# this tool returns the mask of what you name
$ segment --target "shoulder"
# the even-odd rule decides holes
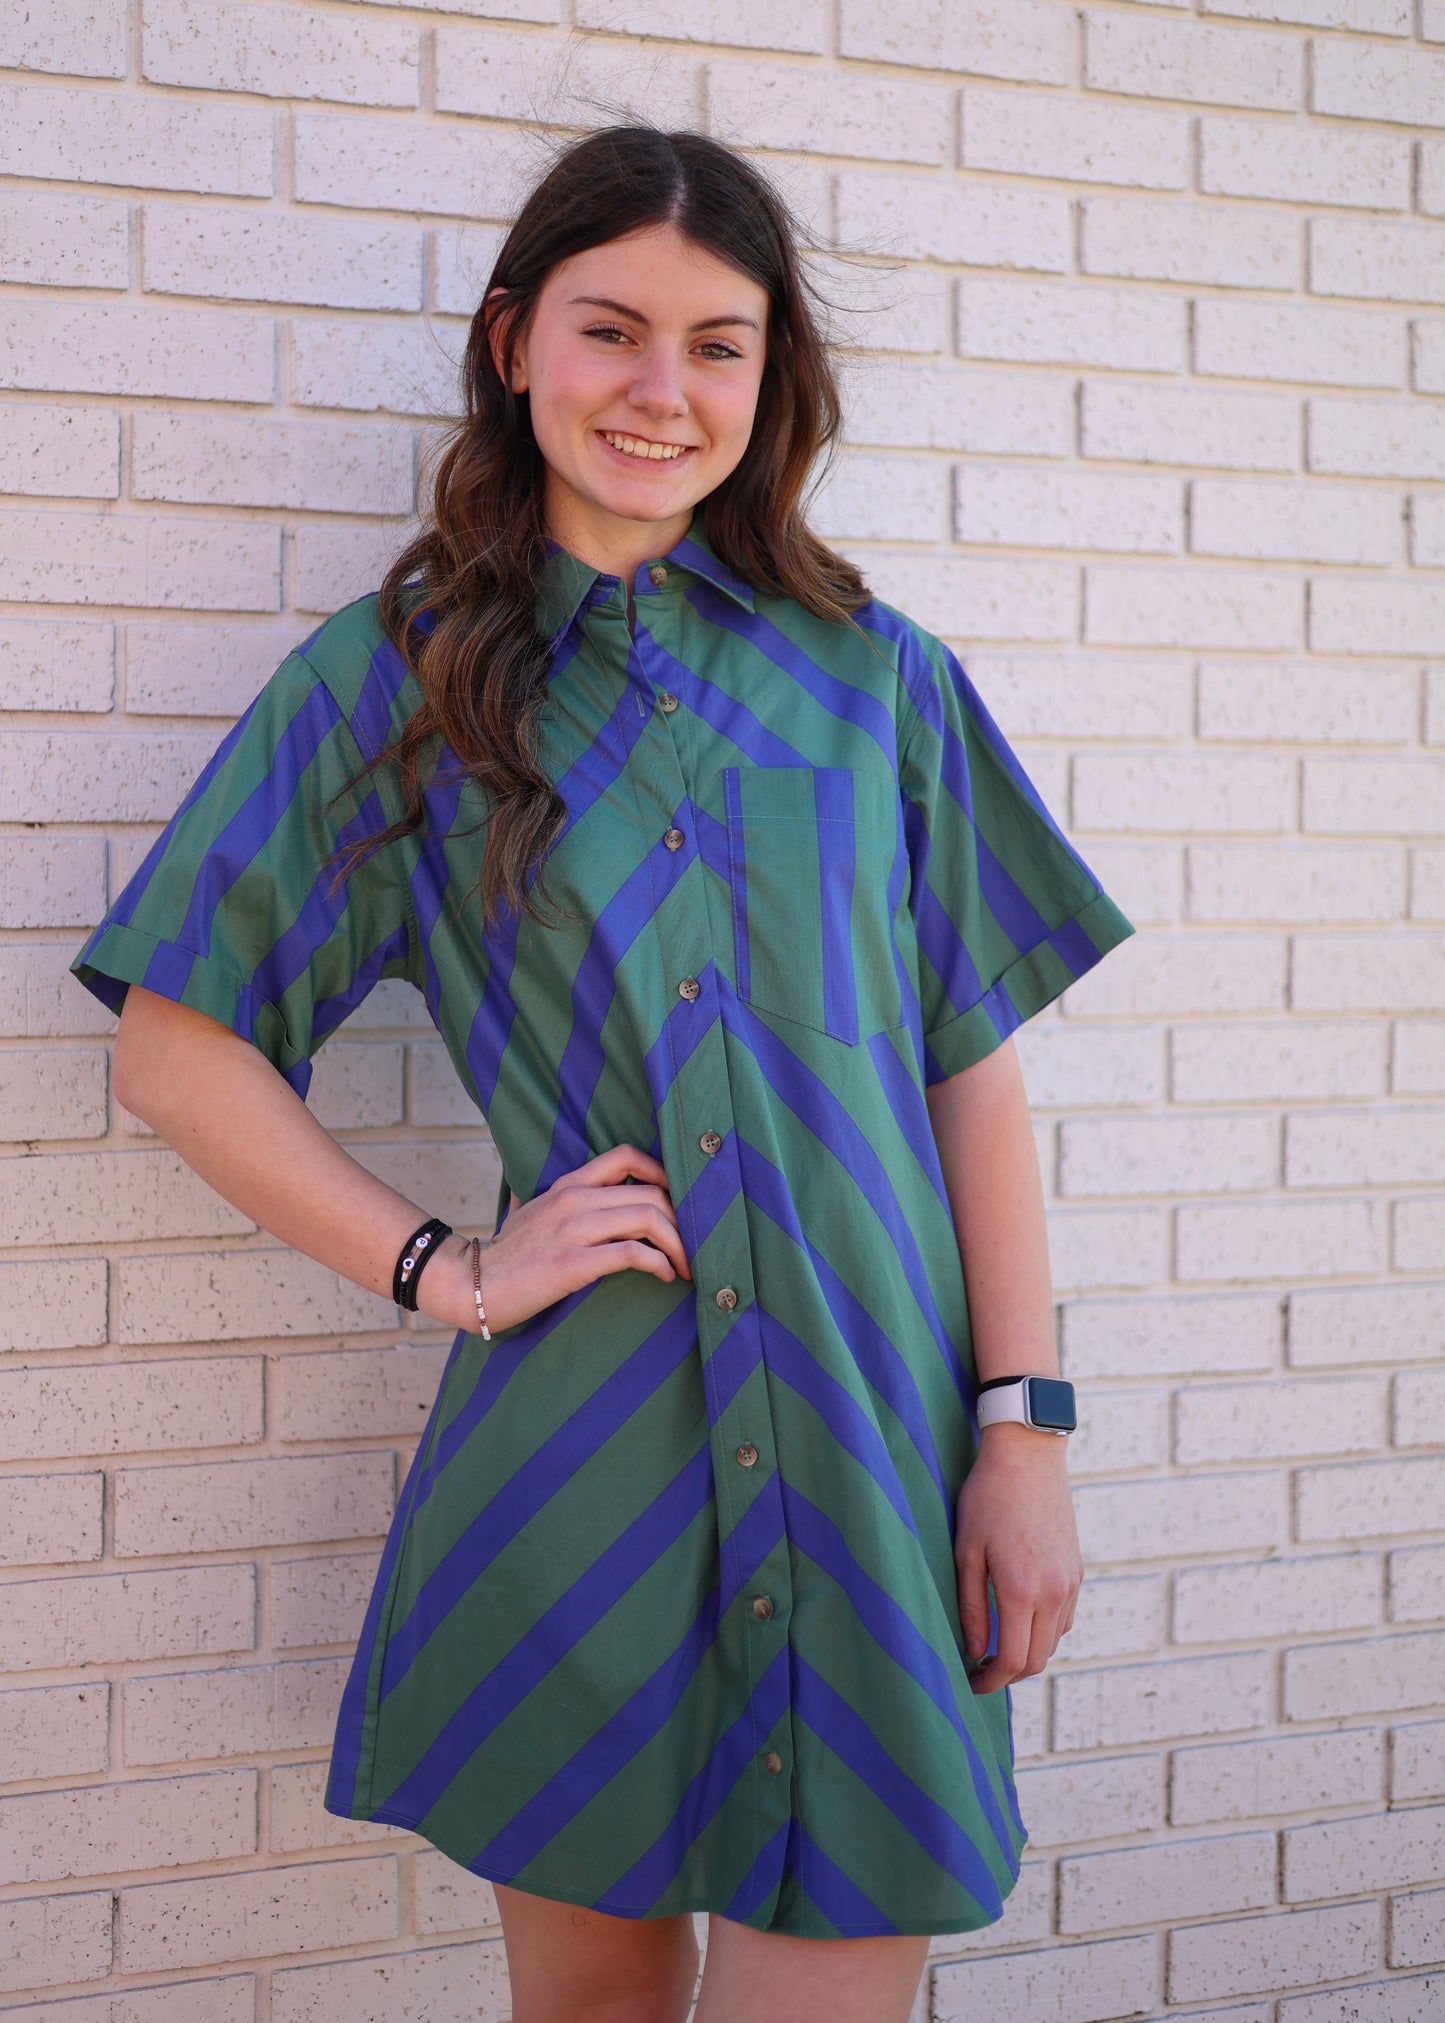
[[[368,758],[398,735],[422,699],[422,689],[382,624],[378,594],[373,591],[341,608],[299,643],[291,658],[327,691],[358,743]]]

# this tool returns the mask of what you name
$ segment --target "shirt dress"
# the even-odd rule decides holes
[[[924,1088],[979,1060],[1133,930],[1058,829],[949,648],[889,604],[871,600],[854,630],[752,589],[722,564],[697,521],[675,548],[636,570],[634,637],[624,582],[550,546],[535,613],[552,652],[540,753],[569,810],[544,880],[554,912],[483,931],[475,886],[486,820],[482,794],[437,737],[424,831],[378,851],[334,893],[324,861],[339,837],[378,831],[402,806],[388,772],[332,799],[421,700],[368,596],[340,611],[287,658],[229,734],[71,967],[112,1008],[132,981],[211,1014],[250,1038],[304,1096],[313,1054],[382,977],[405,977],[423,993],[460,1080],[488,1121],[511,1197],[525,1201],[600,1151],[627,1140],[662,1159],[694,1280],[612,1273],[506,1330],[458,1333],[394,1516],[338,1718],[325,1804],[332,1813],[411,1828],[477,1875],[626,1917],[710,1910],[757,1927],[811,1936],[960,1932],[998,1919],[1027,1835],[1016,1802],[1009,1693],[973,1694],[963,1652],[953,1551],[955,1499],[979,1444],[962,1268]]]

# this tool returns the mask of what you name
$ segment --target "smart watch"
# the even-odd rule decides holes
[[[1077,1425],[1074,1390],[1070,1382],[1058,1378],[1025,1375],[996,1377],[979,1385],[977,1415],[980,1429],[1001,1421],[1013,1421],[1063,1436],[1075,1430]]]

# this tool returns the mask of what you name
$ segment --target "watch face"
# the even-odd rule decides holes
[[[1032,1376],[1027,1385],[1027,1402],[1030,1419],[1034,1425],[1061,1431],[1074,1431],[1077,1425],[1072,1385],[1066,1381]]]

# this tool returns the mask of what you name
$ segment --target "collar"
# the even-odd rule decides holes
[[[594,601],[593,592],[607,593],[622,580],[583,562],[548,537],[546,544],[547,554],[536,594],[535,611],[537,629],[554,644],[570,625],[585,602]],[[709,541],[697,513],[687,532],[660,560],[671,570],[677,569],[704,580],[751,613],[754,609],[753,589],[725,565]],[[645,560],[639,567],[633,591],[640,596],[657,595],[646,574],[651,563]]]

